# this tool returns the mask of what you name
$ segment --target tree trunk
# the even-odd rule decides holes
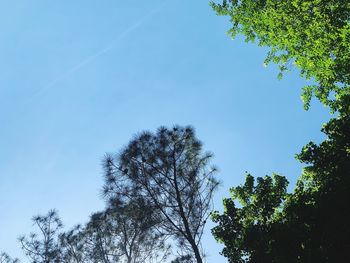
[[[179,208],[180,216],[182,218],[184,225],[186,234],[186,238],[190,244],[194,252],[197,263],[203,263],[200,253],[199,249],[192,235],[189,225],[188,220],[184,212],[183,208],[183,204],[181,199],[181,195],[178,187],[177,180],[177,171],[175,153],[175,148],[174,146],[173,157],[173,164],[174,180],[174,184],[176,193],[176,197]]]
[[[201,257],[200,252],[198,247],[195,243],[193,239],[191,240],[193,241],[190,241],[191,246],[194,252],[197,263],[201,263],[203,262]]]

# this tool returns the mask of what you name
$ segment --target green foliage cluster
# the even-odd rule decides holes
[[[218,225],[212,229],[214,237],[220,242],[224,243],[225,247],[222,253],[233,263],[277,262],[348,262],[350,257],[348,252],[350,248],[350,211],[349,207],[350,193],[350,116],[349,111],[341,111],[339,116],[330,120],[321,130],[329,137],[318,145],[312,142],[306,145],[296,157],[307,166],[303,169],[303,173],[298,181],[296,187],[292,193],[287,193],[287,179],[276,174],[262,178],[258,178],[256,183],[251,175],[247,175],[245,184],[231,189],[231,198],[224,199],[225,213],[213,212],[212,218]]]
[[[286,71],[290,69],[292,64],[299,68],[303,77],[314,80],[316,84],[303,87],[302,97],[305,108],[309,108],[311,98],[315,95],[322,103],[329,106],[335,111],[338,105],[337,101],[338,97],[350,93],[350,2],[342,0],[292,0],[288,1],[274,0],[224,0],[222,4],[210,3],[218,15],[229,16],[232,26],[228,33],[233,37],[239,34],[245,35],[247,42],[256,42],[261,46],[266,46],[271,48],[264,63],[274,62],[279,65],[280,70],[279,77]]]
[[[293,0],[289,1],[271,0],[225,0],[220,4],[210,3],[219,15],[229,16],[232,26],[229,34],[233,37],[239,34],[246,35],[246,42],[257,42],[261,46],[266,46],[271,48],[264,63],[274,62],[280,66],[279,78],[286,71],[291,69],[292,64],[299,68],[303,77],[313,80],[316,84],[304,87],[302,94],[305,109],[309,108],[313,95],[337,113],[337,117],[330,120],[322,129],[328,138],[318,145],[312,142],[306,145],[296,157],[300,161],[306,165],[292,193],[287,192],[288,182],[285,177],[276,174],[255,180],[249,173],[243,185],[231,189],[231,198],[224,199],[224,213],[214,212],[211,219],[218,224],[212,230],[214,237],[225,246],[222,253],[231,262],[244,263],[279,262],[349,262],[350,236],[350,211],[349,207],[350,193],[350,2],[341,0]]]

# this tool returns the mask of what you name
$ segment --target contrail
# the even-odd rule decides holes
[[[164,3],[158,7],[152,10],[136,22],[126,29],[119,35],[114,39],[105,47],[93,54],[87,57],[77,64],[53,80],[33,95],[33,97],[36,97],[40,95],[54,86],[55,86],[55,84],[71,75],[80,69],[93,61],[102,55],[113,49],[118,42],[124,38],[133,31],[139,27],[150,18],[156,14],[158,12],[165,6],[166,2],[165,0]]]

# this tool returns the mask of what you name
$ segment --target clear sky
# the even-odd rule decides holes
[[[31,216],[43,214],[52,208],[56,208],[67,228],[86,221],[92,212],[103,209],[103,202],[100,197],[102,178],[101,160],[106,152],[117,151],[129,141],[133,134],[143,130],[153,130],[162,125],[193,125],[206,150],[212,151],[215,155],[213,162],[221,169],[218,175],[222,185],[214,200],[216,208],[221,209],[221,199],[228,194],[228,188],[243,182],[245,170],[259,177],[276,172],[285,175],[291,182],[291,189],[301,171],[301,166],[293,157],[310,139],[318,142],[323,139],[320,128],[329,117],[327,110],[315,102],[308,112],[304,112],[300,98],[300,88],[305,82],[293,71],[280,81],[276,79],[277,71],[275,66],[263,67],[266,50],[244,42],[241,37],[233,41],[226,34],[230,24],[226,18],[216,16],[205,0],[155,0],[151,1],[91,0],[14,0],[0,2],[0,248],[13,256],[22,257],[17,238],[20,234],[28,234],[32,229]],[[203,243],[208,255],[208,262],[227,262],[218,254],[220,249],[209,233],[209,227]]]

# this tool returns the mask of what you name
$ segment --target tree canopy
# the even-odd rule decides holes
[[[119,204],[137,198],[142,198],[162,217],[157,229],[165,235],[170,236],[177,241],[179,248],[178,252],[184,260],[188,254],[198,262],[202,262],[203,256],[200,243],[206,221],[210,212],[213,193],[219,184],[214,176],[216,169],[208,167],[212,154],[203,152],[201,142],[196,138],[193,128],[176,126],[172,128],[160,127],[156,133],[144,132],[136,136],[119,154],[112,156],[107,156],[105,163],[106,171],[104,193],[109,200],[111,204]]]
[[[220,4],[211,2],[212,8],[220,15],[229,16],[232,27],[228,33],[233,37],[239,34],[245,35],[247,41],[256,42],[261,46],[266,46],[271,48],[264,63],[274,62],[279,65],[281,77],[283,72],[290,69],[292,64],[299,68],[303,77],[315,81],[314,85],[305,86],[302,93],[305,109],[309,107],[312,96],[316,96],[323,103],[330,106],[335,111],[338,107],[337,98],[350,93],[350,2],[342,0],[293,0],[289,1],[271,0],[225,0]]]
[[[62,231],[62,223],[55,210],[51,210],[44,216],[40,215],[33,218],[36,227],[39,229],[38,233],[31,233],[28,238],[24,236],[19,239],[24,252],[32,263],[54,263],[58,262],[67,263],[108,263],[115,262],[138,263],[146,262],[151,263],[157,263],[164,262],[170,251],[170,247],[165,243],[166,237],[153,230],[154,225],[158,223],[158,217],[152,209],[146,205],[139,199],[135,199],[130,203],[116,207],[108,207],[103,211],[92,214],[89,221],[83,226],[79,225],[68,231]],[[3,253],[0,256],[1,263],[17,263],[19,260],[13,260],[7,254]]]
[[[349,252],[350,246],[350,211],[349,207],[350,193],[350,115],[348,111],[341,110],[339,116],[330,120],[321,130],[329,137],[318,145],[310,141],[296,157],[306,165],[294,191],[290,193],[286,192],[287,181],[284,177],[276,175],[258,178],[255,185],[252,175],[247,175],[245,185],[231,188],[231,198],[224,199],[225,211],[221,214],[217,212],[213,213],[212,218],[218,225],[212,229],[213,234],[218,241],[223,243],[225,247],[222,253],[232,262],[246,263],[265,262],[346,262],[350,260]],[[343,104],[349,103],[343,100]]]
[[[3,252],[1,252],[0,255],[0,263],[19,263],[19,261],[16,257],[16,259],[11,258],[7,253]]]
[[[45,215],[41,215],[35,216],[31,219],[38,230],[37,232],[32,232],[28,237],[24,236],[19,238],[22,248],[24,252],[28,257],[32,263],[55,263],[60,261],[60,253],[59,238],[58,238],[60,229],[63,227],[62,223],[58,215],[56,210],[51,210]]]
[[[88,261],[109,263],[114,262],[139,263],[146,262],[154,263],[161,262],[168,256],[170,248],[165,244],[165,236],[155,231],[154,226],[159,223],[159,219],[154,210],[145,203],[143,199],[138,198],[132,200],[128,203],[122,205],[118,205],[113,207],[109,206],[103,212],[94,213],[83,231],[83,248],[86,252],[87,258],[84,262]]]
[[[23,250],[32,263],[84,263],[88,262],[97,263],[125,262],[130,263],[157,263],[166,261],[177,262],[203,262],[204,252],[201,246],[201,240],[206,222],[212,207],[212,195],[219,184],[214,175],[217,169],[208,166],[213,155],[203,151],[201,142],[197,139],[193,127],[185,127],[175,126],[171,128],[160,127],[156,133],[143,132],[136,136],[120,153],[113,155],[107,155],[104,162],[105,172],[105,181],[103,192],[107,202],[104,210],[92,214],[89,221],[84,225],[79,225],[68,231],[62,231],[62,223],[55,210],[51,210],[45,216],[40,215],[33,218],[34,225],[39,230],[30,234],[19,238]],[[16,263],[5,254],[1,254],[2,263]],[[169,242],[170,238],[177,243],[176,250],[171,246],[175,242]]]
[[[285,177],[276,174],[255,180],[249,173],[243,185],[231,188],[231,198],[224,199],[224,213],[214,212],[211,217],[218,225],[212,229],[214,237],[225,246],[222,253],[231,262],[248,263],[265,262],[346,262],[350,260],[348,252],[350,248],[350,211],[348,203],[350,199],[350,37],[350,2],[340,0],[294,0],[290,1],[268,0],[224,0],[222,4],[210,3],[219,15],[229,16],[232,24],[229,34],[234,37],[238,34],[244,34],[247,40],[271,48],[264,63],[274,62],[279,65],[281,77],[283,72],[291,69],[292,64],[300,69],[301,75],[316,84],[303,87],[302,98],[307,109],[313,96],[338,113],[336,117],[331,119],[321,130],[329,137],[319,145],[310,141],[296,158],[306,165],[292,193],[287,192],[288,182]]]

